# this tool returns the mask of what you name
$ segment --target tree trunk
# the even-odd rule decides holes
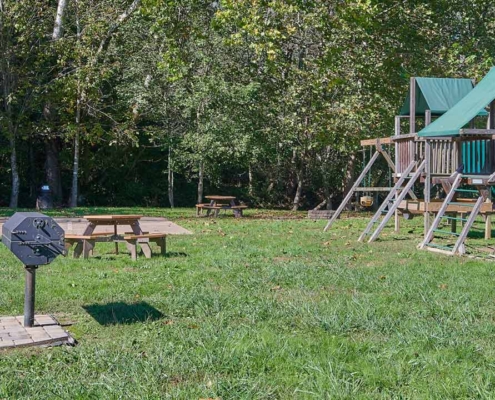
[[[348,194],[352,187],[354,183],[354,172],[356,164],[356,154],[351,154],[348,160],[344,177],[343,184],[343,199]],[[346,207],[346,209],[350,209],[351,205],[350,201],[349,203]]]
[[[199,168],[199,172],[198,189],[198,193],[197,204],[201,204],[203,200],[204,177],[204,162],[202,161],[200,161]]]
[[[8,57],[8,49],[10,45],[10,36],[4,28],[5,11],[3,1],[0,0],[0,36],[1,40],[0,44],[0,48],[2,52],[1,69],[2,93],[2,102],[7,121],[8,133],[11,154],[10,159],[12,179],[11,192],[9,206],[12,208],[17,208],[19,195],[20,181],[17,158],[16,143],[17,129],[14,124],[10,96],[11,98],[13,79],[9,62],[6,58]]]
[[[36,164],[34,148],[32,141],[29,144],[28,156],[29,162],[29,198],[32,200],[36,199],[37,193]]]
[[[78,176],[79,172],[80,150],[80,134],[81,112],[81,105],[82,95],[80,79],[78,77],[77,84],[76,115],[75,117],[76,129],[74,140],[74,148],[73,163],[72,176],[71,193],[69,203],[69,207],[76,208],[78,204]],[[76,25],[77,33],[76,31],[77,42],[80,43],[81,33],[79,19],[78,0],[76,0]],[[80,59],[78,57],[80,66]]]
[[[50,186],[54,196],[55,203],[60,203],[62,196],[62,189],[60,167],[58,153],[58,143],[57,139],[52,137],[47,139],[45,146],[46,153],[45,170],[47,184]],[[63,20],[67,5],[69,0],[58,0],[58,4],[52,36],[52,40],[55,41],[59,40],[62,36],[63,28]],[[44,112],[45,118],[50,119],[54,113],[52,112],[50,103],[45,105]]]
[[[57,12],[55,20],[54,29],[53,28],[52,38],[54,41],[60,39],[62,35],[63,25],[63,21],[64,13],[66,9],[68,2],[68,0],[59,0],[58,3]]]
[[[253,175],[252,166],[250,162],[248,169],[248,177],[249,181],[248,192],[249,196],[252,197],[254,196],[253,181]]]
[[[326,207],[327,210],[332,210],[332,197],[330,189],[330,183],[331,185],[330,178],[328,172],[330,168],[331,147],[327,145],[324,151],[323,155],[321,158],[321,171],[323,179],[324,188],[323,189]]]
[[[74,140],[74,151],[73,168],[72,177],[71,194],[70,198],[69,207],[73,208],[77,207],[78,203],[78,177],[80,154],[80,137],[79,124],[77,121],[76,134]],[[76,114],[80,114],[80,110],[77,110]],[[76,115],[76,120],[79,119]]]
[[[59,151],[58,144],[56,139],[52,139],[45,142],[46,159],[45,164],[46,180],[52,191],[53,195],[54,202],[60,204],[62,197],[62,189],[60,168],[58,156]]]
[[[11,153],[10,158],[12,182],[11,187],[11,193],[9,205],[10,208],[17,208],[18,204],[20,184],[20,179],[18,169],[17,152],[16,145],[17,131],[16,126],[14,126],[11,106],[9,98],[11,91],[10,87],[11,77],[9,71],[2,67],[3,89],[3,101],[7,119],[8,132],[10,148]]]
[[[297,170],[296,174],[297,182],[297,187],[295,197],[294,196],[292,211],[297,211],[299,207],[301,199],[303,186],[303,168],[301,167]]]
[[[17,156],[15,139],[15,132],[10,133],[11,160],[12,182],[11,194],[9,206],[11,208],[18,208],[19,191],[20,185],[20,180],[18,170]]]
[[[172,151],[171,146],[169,146],[168,157],[168,197],[171,209],[172,208],[174,208],[174,173],[172,167]]]

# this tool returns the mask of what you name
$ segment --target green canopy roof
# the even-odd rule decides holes
[[[495,98],[495,67],[492,67],[487,75],[461,100],[440,117],[418,133],[419,136],[424,137],[449,136],[455,136],[459,134],[459,130],[466,126],[473,118],[480,114],[487,115],[485,109]]]
[[[416,115],[424,115],[426,110],[430,110],[433,115],[441,115],[445,113],[470,92],[473,88],[473,82],[469,79],[441,78],[432,78],[416,77]],[[410,94],[409,92],[400,111],[400,115],[410,115]]]

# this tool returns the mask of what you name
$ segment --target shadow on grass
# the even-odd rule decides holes
[[[164,257],[168,258],[177,257],[188,257],[190,256],[186,253],[182,252],[167,252],[163,255],[159,253],[156,254],[157,257]],[[155,255],[154,253],[153,256]]]
[[[114,255],[108,254],[104,254],[100,255],[90,257],[92,258],[92,259],[108,261],[112,261],[117,259],[118,258]]]
[[[164,316],[161,312],[147,303],[143,302],[128,304],[121,302],[115,302],[117,303],[99,304],[95,304],[84,306],[83,307],[99,324],[107,326],[121,324],[131,324],[139,322],[152,321],[163,318]]]

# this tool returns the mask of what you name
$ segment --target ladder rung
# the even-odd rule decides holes
[[[439,233],[447,234],[457,236],[461,235],[460,234],[455,232],[448,231],[437,229],[435,229],[434,232]]]
[[[441,217],[449,220],[453,220],[466,222],[468,220],[465,218],[451,217],[447,216],[443,216]]]
[[[439,245],[432,243],[427,243],[426,246],[431,247],[432,247],[445,250],[450,250],[450,252],[453,248],[452,247]]]
[[[450,202],[449,205],[455,205],[469,207],[474,207],[475,203],[470,204],[472,203],[456,202]]]
[[[478,190],[468,189],[455,189],[456,192],[470,193],[474,193],[479,194],[479,191]]]

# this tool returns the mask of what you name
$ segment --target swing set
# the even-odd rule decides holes
[[[390,154],[390,149],[396,144],[389,138],[374,139],[362,140],[361,143],[363,155],[363,168],[361,173],[330,220],[328,222],[324,230],[327,231],[337,219],[356,193],[363,193],[359,200],[360,205],[364,207],[371,207],[375,201],[371,195],[372,192],[389,192],[385,203],[389,204],[392,197],[397,195],[397,190],[400,190],[400,187],[392,186],[392,176],[396,171],[395,165]],[[384,157],[389,169],[389,187],[372,187],[371,170],[373,166],[380,157]],[[405,193],[409,193],[413,199],[417,199],[410,187]],[[399,179],[401,185],[407,176],[406,175],[401,179]],[[369,161],[366,160],[366,155],[369,151]],[[412,172],[414,165],[409,169],[409,173]],[[387,150],[383,146],[388,146]],[[398,226],[398,220],[395,225]],[[362,184],[365,186],[360,186]]]
[[[362,207],[369,208],[373,206],[374,202],[374,197],[372,196],[372,192],[390,191],[392,187],[392,170],[391,166],[387,164],[388,168],[388,187],[374,187],[372,183],[372,177],[371,168],[365,176],[363,180],[363,185],[362,190],[364,193],[359,199],[359,203]],[[361,151],[363,156],[362,167],[363,171],[366,167],[367,163],[367,153],[369,153],[369,159],[373,158],[373,146],[369,146],[369,149],[363,146]],[[390,153],[390,146],[389,144],[387,153]]]

